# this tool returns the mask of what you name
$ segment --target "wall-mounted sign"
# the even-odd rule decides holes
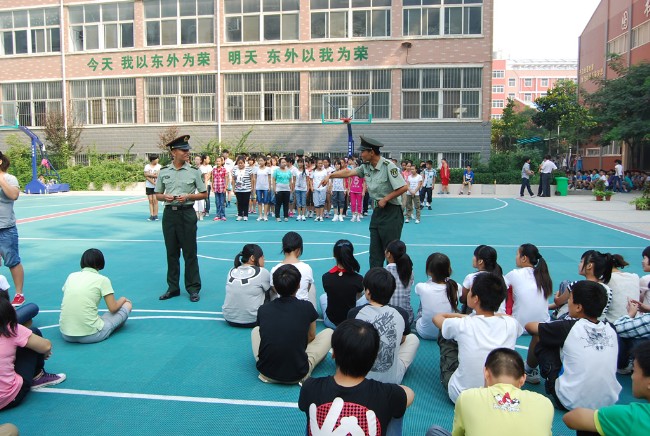
[[[302,63],[306,64],[313,63],[327,63],[368,60],[368,47],[364,46],[357,46],[350,49],[343,46],[335,50],[331,48],[327,47],[316,50],[313,48],[305,48],[298,50],[294,48],[288,48],[282,52],[276,49],[269,50],[264,53],[258,53],[258,50],[253,49],[247,50],[233,50],[228,52],[228,62],[233,65],[266,63],[264,64],[291,64]]]
[[[165,56],[159,54],[136,56],[126,55],[119,57],[116,62],[112,56],[102,57],[97,60],[92,56],[86,66],[93,71],[113,71],[114,69],[129,70],[156,69],[165,68],[191,68],[197,66],[210,66],[211,60],[210,52],[199,52],[196,56],[190,53],[186,53],[179,56],[174,52]]]

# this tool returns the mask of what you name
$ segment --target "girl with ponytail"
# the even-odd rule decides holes
[[[506,312],[516,318],[523,327],[529,322],[546,322],[550,320],[548,309],[548,298],[553,294],[552,282],[547,265],[537,247],[529,242],[520,246],[517,251],[516,260],[517,268],[506,274],[504,278],[508,291],[506,306]]]
[[[348,240],[343,239],[336,242],[333,249],[333,256],[337,264],[322,276],[322,281],[324,292],[320,297],[320,302],[324,324],[328,327],[335,329],[340,323],[346,319],[349,311],[356,306],[364,291],[363,282],[363,277],[359,274],[360,266],[354,255],[354,248],[352,243]]]
[[[231,326],[252,328],[256,326],[258,309],[268,298],[268,293],[271,287],[269,271],[264,268],[264,254],[260,246],[253,244],[246,244],[240,252],[235,256],[234,267],[229,271],[227,280],[225,301],[222,308],[224,318]]]
[[[478,245],[474,251],[472,262],[472,267],[477,269],[476,272],[468,274],[463,281],[462,286],[462,290],[460,300],[463,305],[463,313],[468,313],[472,311],[467,309],[466,302],[467,296],[473,284],[476,275],[482,272],[490,272],[503,277],[503,272],[501,267],[497,262],[497,252],[493,247],[486,245]],[[498,311],[500,312],[505,313],[505,300]]]
[[[385,250],[385,257],[387,262],[386,269],[394,276],[396,283],[396,289],[389,303],[391,305],[401,307],[407,311],[409,315],[409,325],[413,322],[414,315],[411,303],[411,290],[414,281],[412,260],[406,253],[406,245],[400,239],[389,242]]]
[[[612,323],[621,317],[627,315],[627,304],[629,300],[638,300],[639,294],[638,288],[639,278],[637,274],[623,271],[621,270],[630,264],[619,254],[611,255],[613,266],[611,277],[607,284],[612,291],[612,301],[605,318]]]
[[[418,334],[422,339],[431,340],[438,340],[439,329],[434,325],[432,320],[434,316],[440,313],[454,313],[458,312],[458,284],[451,278],[452,272],[449,257],[442,253],[433,253],[427,259],[425,268],[426,274],[429,278],[426,282],[416,284],[415,291],[420,298],[420,306],[418,313],[416,324],[416,329]]]

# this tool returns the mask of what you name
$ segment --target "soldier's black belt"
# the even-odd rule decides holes
[[[180,210],[193,209],[193,205],[166,205],[165,207],[170,210],[175,211]]]

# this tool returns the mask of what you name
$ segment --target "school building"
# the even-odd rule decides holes
[[[579,63],[578,77],[580,88],[587,92],[594,92],[598,85],[591,79],[598,78],[615,79],[616,74],[611,67],[613,60],[612,55],[615,55],[624,66],[628,66],[650,61],[650,3],[646,0],[602,0],[596,8],[579,39]],[[586,144],[579,151],[583,158],[583,168],[613,168],[615,159],[622,159],[624,169],[650,169],[650,152],[639,146],[633,151],[620,141],[614,141],[606,147],[601,147],[597,144]]]
[[[536,99],[547,95],[548,90],[553,88],[559,80],[577,80],[577,61],[568,59],[544,60],[521,59],[523,60],[505,59],[496,52],[492,62],[491,119],[501,119],[504,109],[509,99],[515,100],[526,106],[533,107]]]
[[[347,153],[347,130],[344,124],[323,124],[322,119],[338,122],[352,113],[367,124],[352,124],[355,138],[364,133],[386,143],[385,152],[395,158],[439,159],[445,156],[452,166],[459,166],[476,154],[487,159],[490,146],[490,122],[493,0],[124,0],[114,1],[62,0],[6,0],[0,3],[0,100],[5,121],[16,106],[20,123],[41,135],[49,113],[61,112],[67,122],[83,123],[82,147],[95,146],[100,153],[139,155],[158,152],[159,135],[170,126],[180,126],[182,134],[190,134],[195,149],[219,141],[228,146],[248,135],[247,144],[259,149],[292,152],[302,147],[309,153]],[[1,130],[0,145],[11,131]]]

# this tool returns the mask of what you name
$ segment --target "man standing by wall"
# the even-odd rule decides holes
[[[155,191],[157,200],[165,202],[162,225],[167,255],[167,276],[168,290],[158,299],[166,300],[180,295],[179,277],[180,273],[180,254],[182,249],[185,265],[185,287],[190,296],[191,302],[198,302],[201,283],[197,253],[197,217],[193,208],[194,201],[207,199],[207,190],[200,171],[189,164],[189,134],[173,140],[168,145],[173,159],[171,163],[161,169],[156,185]]]
[[[406,183],[396,165],[381,156],[380,149],[384,144],[372,138],[361,136],[360,155],[363,162],[357,169],[342,169],[331,174],[321,182],[321,186],[326,186],[330,178],[346,178],[356,175],[365,179],[369,194],[374,202],[373,212],[369,228],[370,232],[370,267],[382,267],[384,263],[384,253],[386,245],[392,240],[401,239],[401,234],[404,222],[402,206],[400,196],[407,191]]]
[[[540,185],[542,189],[541,197],[550,197],[550,185],[551,175],[552,171],[557,170],[557,166],[555,164],[551,159],[551,155],[546,155],[540,167]]]

